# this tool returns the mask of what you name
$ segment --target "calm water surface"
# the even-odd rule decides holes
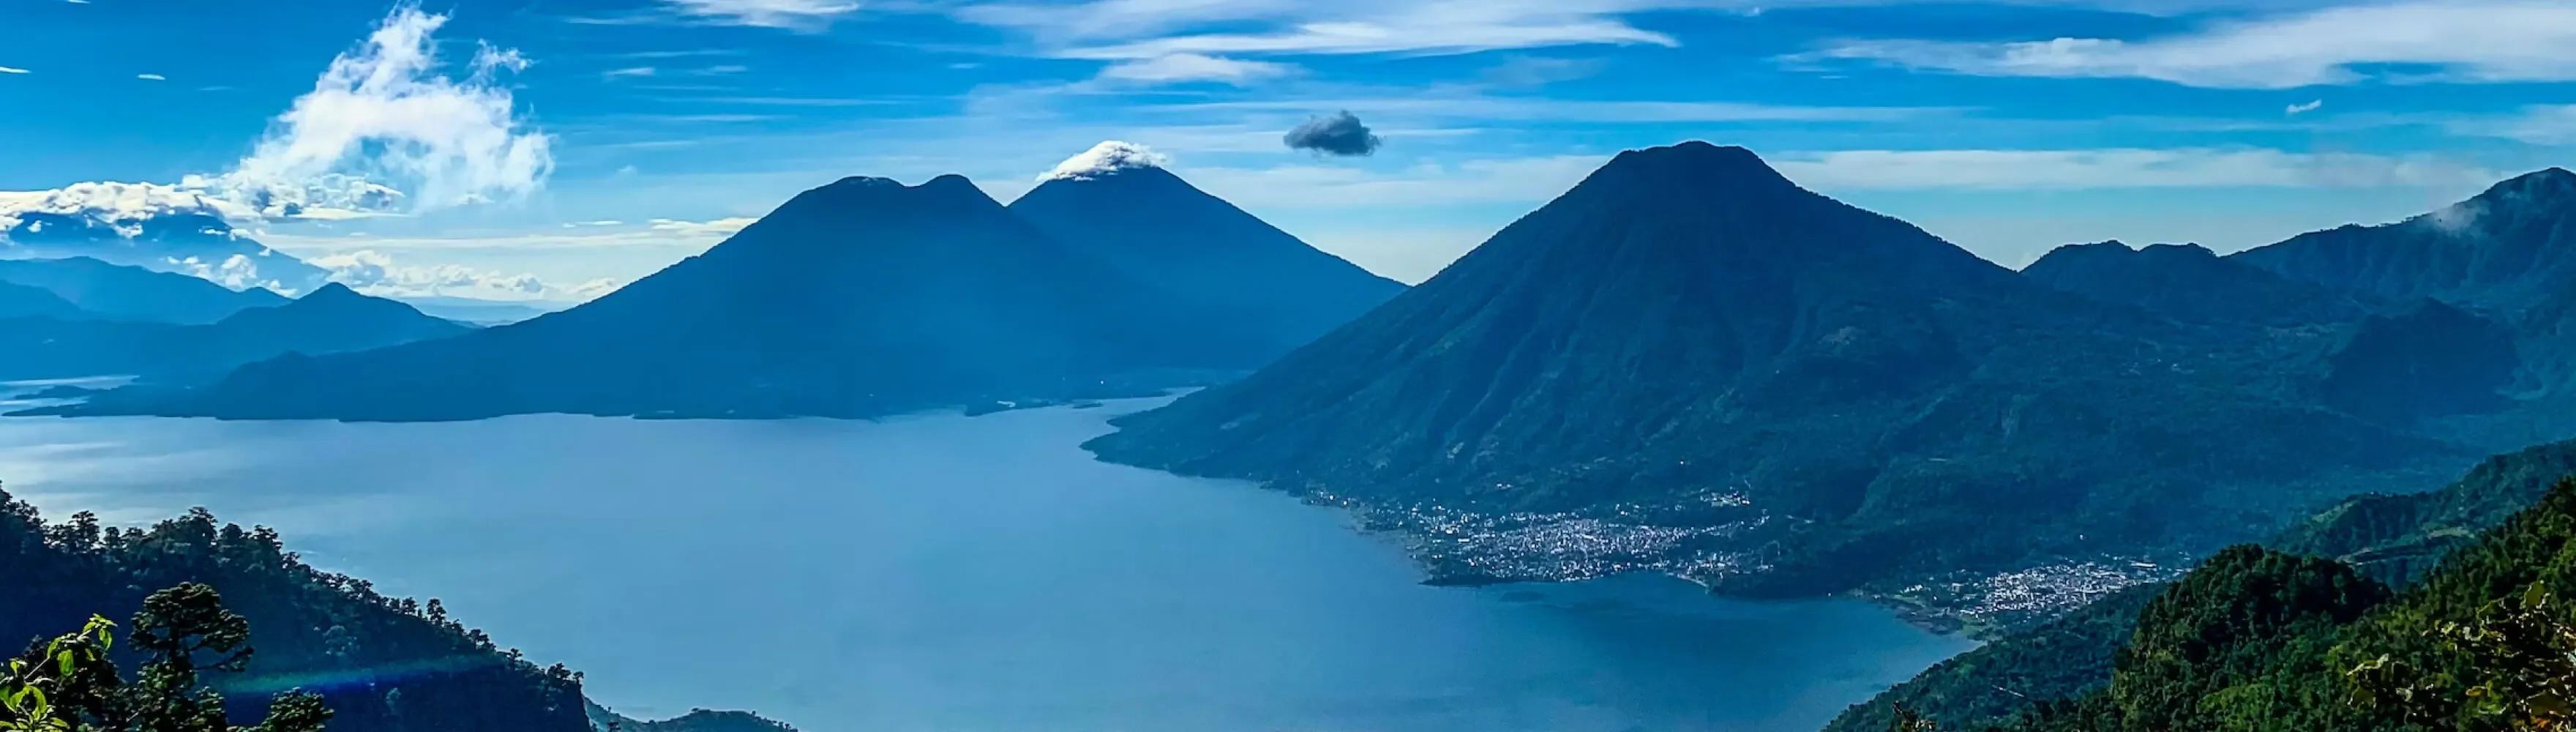
[[[1239,483],[1186,478],[1098,463],[1076,447],[1134,401],[1102,409],[905,417],[886,421],[663,422],[544,415],[452,424],[233,423],[162,419],[0,419],[0,480],[54,517],[91,509],[118,523],[144,523],[202,504],[226,520],[275,526],[315,564],[369,578],[391,594],[442,598],[454,613],[535,659],[584,669],[593,698],[626,713],[666,717],[694,706],[755,709],[813,732],[922,730],[1490,732],[1500,730],[1813,730],[1843,706],[1969,646],[1965,640],[1922,633],[1861,602],[1743,603],[1713,600],[1679,580],[1639,576],[1565,585],[1464,589],[1427,587],[1394,545],[1348,529],[1343,516]]]

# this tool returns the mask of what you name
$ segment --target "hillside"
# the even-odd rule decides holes
[[[2468,462],[2448,446],[2317,405],[2295,372],[2315,359],[2317,339],[2218,339],[2135,308],[2101,304],[2048,288],[1908,225],[1798,188],[1745,150],[1695,143],[1624,153],[1563,196],[1515,223],[1429,282],[1246,379],[1193,393],[1164,408],[1119,419],[1121,430],[1088,445],[1105,459],[1190,474],[1258,480],[1288,491],[1364,506],[1400,525],[1427,510],[1468,510],[1495,533],[1429,549],[1437,580],[1559,578],[1578,571],[1539,566],[1514,544],[1518,527],[1568,520],[1608,520],[1599,543],[1614,567],[1677,570],[1744,594],[1814,594],[1949,569],[1997,569],[2143,547],[2215,547],[2261,533],[2354,487],[2399,486]],[[2000,519],[2025,530],[1986,531]]]
[[[1156,163],[1151,153],[1125,143],[1105,142],[1050,173],[1038,186],[1009,205],[1009,209],[1046,234],[1140,281],[1165,290],[1272,339],[1274,355],[1302,345],[1372,309],[1406,288],[1316,249],[1223,200],[1203,192]]]
[[[2038,732],[2120,729],[2329,729],[2350,731],[2548,729],[2568,721],[2568,711],[2556,702],[2576,681],[2551,660],[2576,651],[2563,619],[2563,588],[2576,579],[2576,480],[2562,480],[2527,508],[2459,550],[2416,586],[2385,601],[2373,601],[2375,584],[2334,562],[2247,550],[2222,554],[2150,605],[2104,688],[2070,701],[2036,707],[2011,729]],[[2263,555],[2255,567],[2231,558]],[[2194,586],[2221,588],[2213,592],[2184,592]],[[2292,575],[2264,568],[2300,567]]]
[[[873,416],[936,407],[1146,394],[1195,380],[1197,373],[1249,368],[1269,351],[1266,341],[1044,236],[960,176],[944,176],[914,187],[879,178],[851,178],[806,192],[710,250],[576,308],[457,337],[356,353],[284,358],[251,365],[198,390],[105,396],[75,413],[133,413],[240,418],[327,418],[372,420],[447,420],[542,412],[679,417]]]
[[[221,592],[226,606],[249,619],[255,651],[245,672],[228,678],[228,705],[238,718],[256,719],[270,695],[289,685],[320,694],[334,715],[330,729],[348,732],[389,732],[432,729],[459,732],[586,732],[578,675],[562,667],[538,668],[448,617],[440,604],[381,596],[365,580],[314,570],[284,550],[276,533],[220,523],[200,510],[141,531],[104,527],[85,513],[56,524],[41,521],[32,507],[0,494],[0,574],[6,576],[10,591],[0,594],[0,642],[13,647],[80,627],[93,613],[119,619],[132,616],[150,591],[187,582],[206,583]]]
[[[2516,313],[2562,292],[2576,280],[2576,172],[2553,167],[2500,182],[2478,195],[2444,209],[2391,224],[2375,226],[2352,225],[2308,234],[2228,257],[2288,277],[2400,301],[2429,297],[2471,307]]]
[[[2565,442],[2494,456],[2437,491],[2357,497],[2300,522],[2267,544],[2281,553],[2332,558],[2369,578],[2400,588],[2416,588],[2427,576],[2507,521],[2530,510],[2561,481],[2576,473],[2576,442]],[[1886,729],[1894,705],[1901,704],[1954,730],[1976,730],[2005,723],[2036,701],[2068,700],[2111,682],[2108,659],[2129,642],[2143,598],[2163,594],[2162,584],[2136,587],[2051,622],[2004,636],[1938,666],[1846,712],[1828,729],[1834,732],[1873,732]],[[2482,571],[2453,568],[2444,572]]]

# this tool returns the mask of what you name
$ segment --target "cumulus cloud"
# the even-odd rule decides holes
[[[2515,82],[2576,80],[2576,58],[2563,51],[2576,43],[2576,4],[2527,0],[2416,0],[2335,7],[2216,24],[2190,32],[2146,39],[2062,38],[2000,43],[1897,39],[1847,41],[1790,60],[1866,59],[1910,67],[1979,75],[2075,78],[2135,77],[2201,87],[2275,89],[2372,81],[2418,81]]]
[[[307,261],[328,271],[330,279],[347,285],[363,293],[388,297],[415,297],[440,296],[490,300],[511,300],[574,301],[587,300],[615,289],[617,282],[603,279],[570,285],[554,285],[535,275],[524,273],[514,274],[455,265],[408,266],[397,263],[393,256],[374,250],[354,250],[314,258]]]
[[[515,51],[481,45],[462,80],[443,75],[434,34],[448,19],[407,5],[393,12],[358,48],[334,58],[311,92],[299,97],[233,171],[214,177],[226,189],[310,188],[307,183],[332,175],[363,177],[410,189],[409,202],[417,211],[526,195],[540,188],[552,170],[551,137],[535,130],[516,111],[511,90],[495,78],[499,73],[524,69],[529,62]]]
[[[1290,149],[1311,151],[1320,154],[1339,156],[1365,156],[1374,154],[1383,142],[1354,114],[1346,110],[1332,115],[1314,117],[1292,129],[1282,139]]]
[[[2320,109],[2324,103],[2321,99],[2303,103],[2293,104],[2286,107],[2284,113],[2288,116],[2295,116]]]
[[[276,221],[346,219],[421,211],[523,196],[540,188],[553,167],[549,139],[516,113],[511,90],[497,77],[527,68],[531,61],[514,50],[476,43],[474,55],[457,65],[441,62],[435,33],[448,19],[404,4],[391,13],[357,46],[333,59],[310,90],[274,119],[248,155],[226,171],[187,175],[175,183],[82,183],[50,191],[0,193],[0,238],[44,233],[21,227],[73,221],[91,230],[110,232],[132,245],[151,237],[150,248],[98,243],[59,253],[117,257],[147,266],[192,274],[236,287],[263,286],[291,293],[322,272],[250,241],[245,232],[270,235],[259,227]],[[195,216],[210,220],[199,230],[150,229],[147,223],[166,216]],[[161,81],[157,74],[141,74],[139,79]]]
[[[1142,145],[1121,141],[1112,140],[1102,142],[1084,152],[1069,158],[1037,178],[1041,182],[1056,180],[1084,180],[1101,174],[1130,169],[1163,167],[1169,164],[1169,158]]]
[[[1112,64],[1100,71],[1099,79],[1149,83],[1175,83],[1209,81],[1240,85],[1252,82],[1283,77],[1296,73],[1296,67],[1278,63],[1238,60],[1193,53],[1178,53],[1153,58]]]

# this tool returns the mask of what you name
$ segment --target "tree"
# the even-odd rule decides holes
[[[0,732],[320,732],[332,715],[317,696],[293,690],[274,698],[262,723],[249,727],[234,727],[228,723],[222,694],[200,685],[200,670],[239,672],[250,653],[248,621],[223,607],[219,594],[209,586],[190,582],[151,594],[134,621],[133,644],[146,658],[133,684],[123,682],[109,653],[114,642],[112,622],[95,617],[80,631],[56,638],[10,663],[6,677],[0,679]]]

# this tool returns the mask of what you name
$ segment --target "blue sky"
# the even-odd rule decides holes
[[[407,193],[395,216],[263,223],[260,238],[279,249],[427,282],[530,273],[567,298],[595,279],[628,280],[701,249],[800,190],[853,174],[914,180],[963,172],[1006,201],[1059,161],[1107,138],[1143,143],[1171,158],[1174,171],[1317,245],[1396,278],[1417,281],[1623,149],[1696,138],[1751,147],[1808,187],[1912,221],[1990,259],[2018,267],[2057,243],[2197,241],[2228,251],[2342,223],[2390,221],[2461,198],[2502,177],[2576,159],[2576,4],[2562,2],[2255,0],[2020,0],[2001,2],[1634,0],[461,0],[403,8],[348,0],[0,0],[0,190],[43,190],[91,180],[159,182],[257,169],[270,177],[352,172]],[[1386,140],[1373,157],[1321,157],[1284,148],[1280,134],[1311,116],[1354,112]],[[396,61],[367,39],[388,23],[419,33],[423,63]],[[333,86],[334,58],[383,75]]]

